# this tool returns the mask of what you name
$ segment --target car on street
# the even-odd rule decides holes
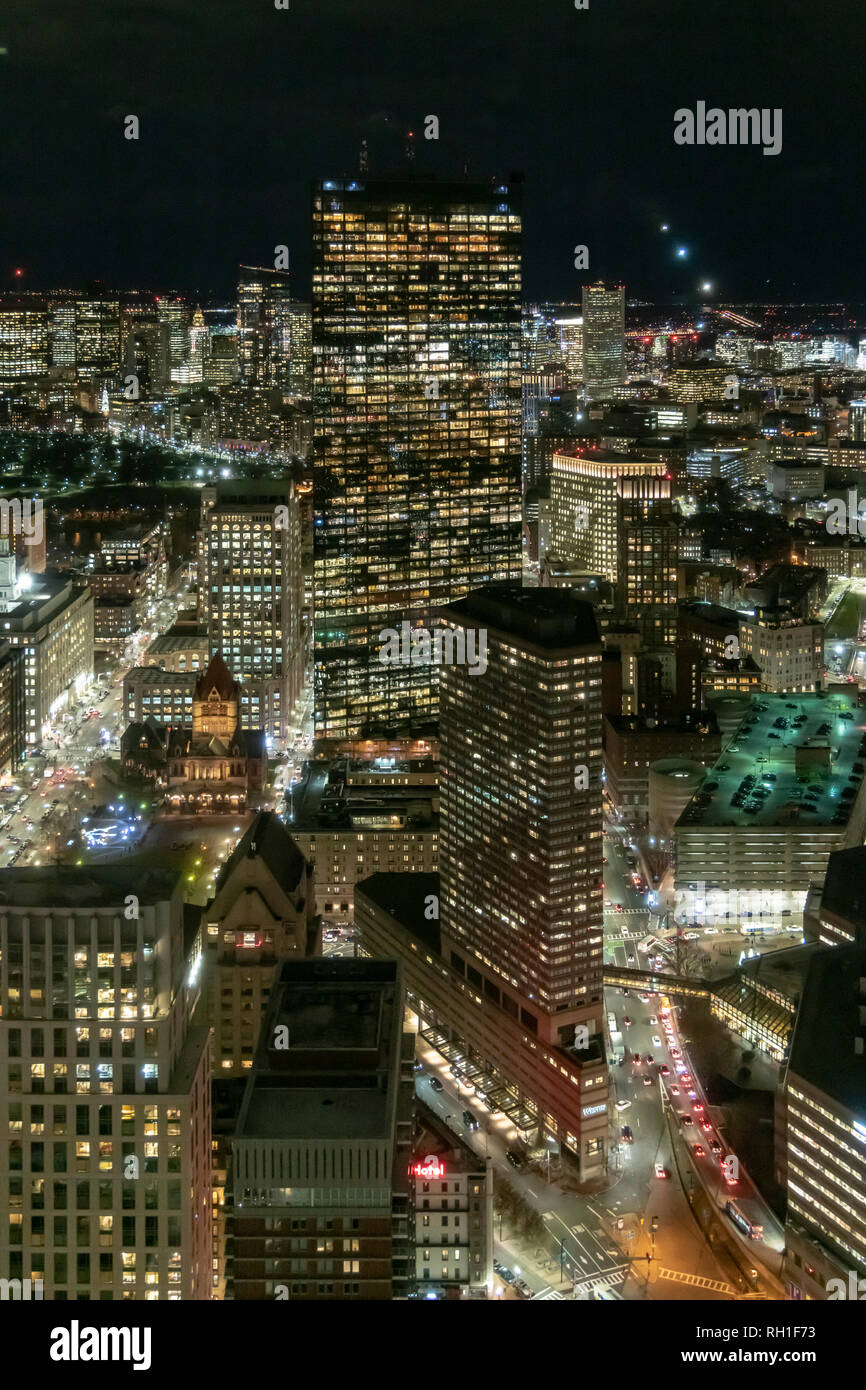
[[[630,1107],[631,1105],[631,1101],[627,1099],[617,1100],[615,1104],[616,1110],[621,1112]]]
[[[473,1132],[479,1128],[479,1121],[472,1111],[468,1110],[464,1110],[462,1114],[463,1122],[467,1129]]]
[[[656,1178],[663,1179],[667,1179],[669,1176],[669,1172],[665,1166],[656,1162],[654,1169]]]
[[[643,1085],[648,1086],[652,1085],[652,1077],[645,1075],[643,1078]]]
[[[435,1092],[440,1093],[444,1090],[443,1083],[437,1077],[430,1077],[430,1087]]]
[[[705,1157],[705,1148],[700,1144],[698,1143],[694,1145],[693,1151],[696,1157]]]
[[[522,1156],[516,1149],[508,1149],[506,1152],[506,1160],[516,1169],[522,1168],[523,1162]]]
[[[693,1122],[692,1116],[689,1114],[682,1114],[682,1124],[685,1126],[691,1126]]]
[[[654,1058],[652,1054],[645,1054],[645,1061],[649,1064],[653,1064]]]
[[[710,1141],[710,1148],[714,1154],[720,1154],[722,1150],[722,1146],[719,1140],[714,1139]]]
[[[658,1022],[658,1018],[655,1014],[651,1014],[649,1018],[649,1022],[650,1026],[657,1026]]]
[[[651,1040],[654,1047],[662,1047],[662,1042],[661,1037],[657,1035],[653,1035]]]
[[[680,1090],[679,1086],[675,1085],[670,1085],[670,1091],[671,1095],[680,1095]]]
[[[625,1027],[632,1027],[632,1021],[629,1016],[625,1016],[623,1019],[623,1023]]]
[[[711,1132],[713,1127],[711,1121],[704,1119],[701,1124],[701,1128],[706,1132]]]
[[[626,1125],[621,1127],[621,1137],[624,1142],[629,1143],[633,1143],[633,1132],[629,1126]]]

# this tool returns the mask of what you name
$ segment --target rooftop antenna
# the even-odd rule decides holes
[[[413,130],[408,130],[405,151],[407,162],[414,165],[415,157],[415,135]]]
[[[359,160],[359,171],[362,175],[368,173],[369,164],[368,143],[366,137],[361,140]]]

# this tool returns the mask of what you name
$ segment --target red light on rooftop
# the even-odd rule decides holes
[[[23,276],[23,269],[19,267],[15,269],[14,273],[16,278],[19,278]]]

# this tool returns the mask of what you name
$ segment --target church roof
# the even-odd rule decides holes
[[[216,689],[222,699],[229,700],[236,698],[238,688],[220,652],[216,652],[212,657],[206,669],[201,673],[196,681],[193,694],[194,700],[207,700],[212,690]]]

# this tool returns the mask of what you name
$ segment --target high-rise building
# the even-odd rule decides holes
[[[789,1299],[862,1300],[866,1281],[866,1118],[863,1111],[866,1092],[866,935],[859,912],[849,913],[859,919],[852,943],[820,947],[812,953],[802,991],[784,1083],[776,1102],[776,1149],[778,1169],[787,1197],[783,1275]]]
[[[585,1180],[604,1173],[609,1125],[602,980],[602,651],[593,609],[567,589],[527,589],[504,583],[486,587],[444,608],[443,635],[450,643],[441,686],[441,874],[376,874],[356,887],[355,918],[364,950],[377,957],[399,956],[406,972],[409,1002],[425,1043],[444,1054],[493,1112],[502,1112],[531,1147],[548,1140],[569,1150]],[[470,653],[484,653],[484,668],[460,663]]]
[[[301,564],[297,498],[293,484],[265,481],[221,483],[203,488],[199,554],[199,615],[209,628],[211,653],[220,651],[241,684],[241,721],[244,728],[264,728],[270,735],[283,737],[303,682],[303,650]]]
[[[157,300],[157,309],[159,329],[159,349],[160,353],[156,384],[163,390],[171,381],[171,369],[177,369],[187,356],[189,340],[190,317],[188,304],[180,298],[171,299],[163,296]]]
[[[289,298],[277,297],[270,305],[266,300],[266,306],[270,316],[269,329],[269,351],[267,361],[267,385],[279,389],[283,397],[309,397],[312,389],[312,315],[311,306]]]
[[[383,631],[401,623],[430,624],[438,606],[492,580],[520,576],[520,232],[520,187],[516,184],[327,181],[314,190],[313,346],[316,621],[316,737],[337,741],[436,717],[436,673],[428,666],[380,661]]]
[[[559,332],[562,358],[566,365],[570,387],[575,388],[583,382],[584,372],[584,322],[581,315],[556,319],[556,326]]]
[[[625,383],[625,291],[623,285],[607,286],[600,283],[582,288],[583,346],[583,378],[586,395],[591,399],[612,397],[618,387]]]
[[[603,575],[613,583],[621,582],[625,559],[623,543],[625,519],[631,520],[633,526],[643,517],[644,503],[664,500],[662,484],[655,481],[665,479],[667,464],[659,461],[645,461],[601,448],[575,445],[566,446],[554,453],[551,467],[552,548],[557,555],[577,561],[584,572]],[[638,552],[632,551],[631,566],[634,577],[640,573]],[[659,554],[670,549],[666,541]],[[666,563],[664,583],[669,583]]]
[[[51,302],[49,330],[51,353],[51,366],[74,367],[76,350],[75,333],[75,304],[71,301]]]
[[[676,638],[677,569],[678,559],[678,524],[671,497],[671,479],[667,476],[626,474],[617,479],[621,569],[618,583],[622,614],[626,621],[638,627],[645,647],[673,644]]]
[[[321,959],[283,963],[276,981],[231,1148],[234,1249],[229,1275],[229,1296],[235,1300],[386,1300],[405,1297],[414,1278],[414,1232],[410,1231],[410,1164],[412,1140],[414,1039],[403,1032],[404,1000],[401,968],[396,961]]]
[[[291,307],[290,280],[288,272],[269,268],[241,266],[237,294],[238,348],[240,374],[244,386],[278,387],[287,391],[291,357],[293,317]]]
[[[11,383],[47,372],[49,363],[48,311],[45,305],[36,300],[5,298],[0,306],[0,383]]]
[[[491,1157],[481,1157],[429,1108],[416,1102],[416,1130],[410,1172],[414,1186],[415,1272],[419,1292],[435,1290],[440,1296],[487,1297],[493,1290],[493,1170]]]
[[[601,645],[592,608],[565,590],[525,590],[505,585],[489,587],[447,607],[442,615],[446,629],[465,637],[486,632],[486,671],[455,663],[442,665],[441,754],[441,923],[446,942],[499,987],[512,992],[523,1009],[536,1016],[538,1037],[547,1042],[571,1043],[575,1022],[600,1014],[602,877]]]
[[[0,1241],[0,1278],[42,1281],[46,1300],[166,1300],[210,1298],[211,1281],[210,1073],[208,1031],[191,1023],[199,992],[201,938],[184,914],[184,880],[179,871],[136,866],[131,859],[119,865],[0,870],[0,945],[4,965],[0,990],[0,1117],[8,1151],[0,1169],[0,1204],[6,1216]]]
[[[108,299],[98,295],[91,298],[80,298],[75,301],[75,357],[77,373],[81,377],[116,372],[120,365],[120,308],[118,299]]]

